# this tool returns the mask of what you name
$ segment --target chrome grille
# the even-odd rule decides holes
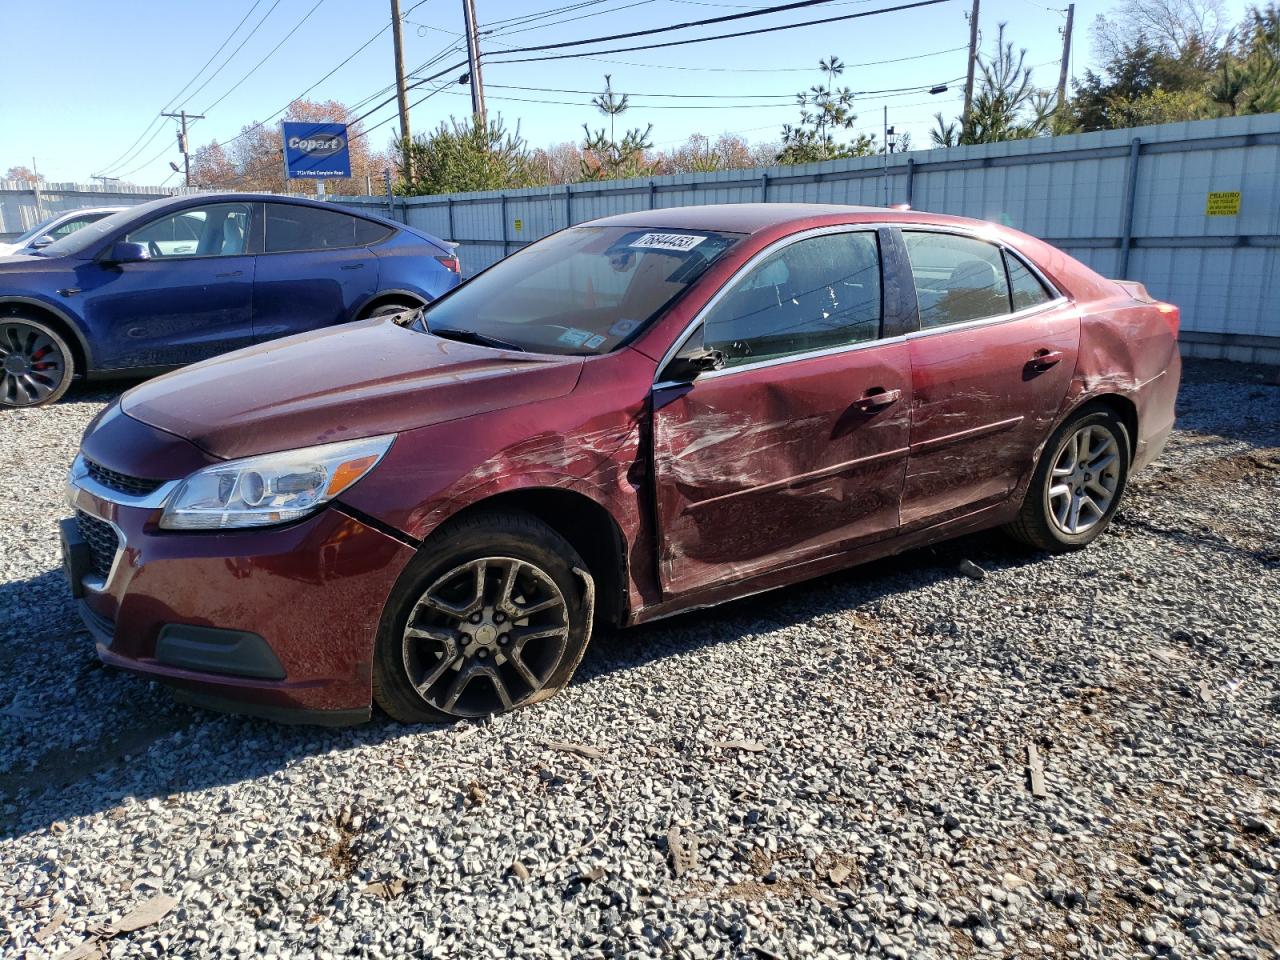
[[[133,477],[107,468],[85,457],[84,462],[89,476],[98,483],[115,491],[131,496],[144,496],[157,490],[165,481]]]
[[[93,571],[105,581],[109,574],[119,545],[119,540],[115,530],[109,523],[91,516],[82,511],[77,511],[76,516],[77,526],[81,536],[88,544],[91,554]]]

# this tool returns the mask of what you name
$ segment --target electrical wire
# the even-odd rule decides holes
[[[868,17],[944,3],[951,0],[917,0],[909,3],[851,14],[775,26],[695,38],[604,50],[590,51],[591,54],[630,52],[638,50],[658,49],[761,34]],[[494,64],[536,62],[585,57],[584,52],[486,61]],[[600,37],[589,40],[571,41],[559,44],[504,50],[502,55],[568,46],[600,42]],[[668,29],[680,29],[684,27],[678,26]]]
[[[241,41],[234,50],[213,73],[208,76],[203,83],[188,95],[180,106],[184,106],[196,97],[222,70],[226,68],[262,26],[278,6],[281,0],[276,0],[273,4]]]
[[[161,109],[145,128],[136,140],[123,153],[102,169],[104,174],[123,165],[143,150],[149,143],[154,141],[155,133],[144,145],[138,146],[157,121],[161,121],[163,127],[163,115],[205,70],[232,39],[263,0],[255,0],[246,13],[205,63]]]
[[[224,100],[247,80],[291,38],[305,23],[326,0],[316,0],[316,2],[308,11],[285,35],[271,50],[234,84],[200,112],[206,114]]]
[[[508,36],[521,33],[547,29],[567,23],[599,16],[617,13],[634,7],[647,5],[657,1],[655,0],[633,0],[633,2],[604,10],[596,11],[532,26],[518,25],[517,28],[494,32],[490,29],[481,32],[482,38],[491,34],[497,36]]]

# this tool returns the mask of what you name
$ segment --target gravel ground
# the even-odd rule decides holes
[[[1280,956],[1280,389],[1249,368],[1189,364],[1177,432],[1159,464],[1136,478],[1112,530],[1088,551],[1064,557],[1027,556],[994,535],[976,536],[784,591],[595,641],[572,687],[545,705],[476,725],[404,727],[381,721],[342,731],[287,727],[175,707],[164,689],[100,667],[72,611],[58,567],[54,521],[64,514],[60,485],[83,427],[109,395],[81,390],[50,410],[6,414],[0,424],[0,956],[55,958],[98,932],[106,956],[626,957]],[[130,933],[102,929],[159,892],[179,900],[167,917]],[[1043,761],[1045,797],[1032,795],[1028,746]],[[694,849],[677,877],[672,847]],[[962,559],[986,570],[981,581],[959,572]],[[591,747],[580,754],[546,744],[559,741]]]

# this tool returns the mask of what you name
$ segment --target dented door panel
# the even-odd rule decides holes
[[[909,338],[913,388],[911,448],[902,505],[903,531],[940,522],[1004,502],[1034,465],[1036,454],[1062,409],[1075,367],[1079,344],[1079,314],[1071,303],[1061,303],[1027,316],[917,334]],[[1034,358],[1053,354],[1054,362],[1045,369]]]
[[[655,390],[653,433],[661,579],[664,597],[755,573],[765,568],[798,562],[894,534],[898,524],[898,502],[905,473],[910,424],[910,377],[907,345],[899,341],[700,378],[692,384]],[[895,402],[869,408],[859,402],[868,390],[900,391]]]

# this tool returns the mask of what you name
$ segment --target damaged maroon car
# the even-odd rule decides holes
[[[1051,246],[1007,228],[963,219],[888,209],[775,204],[691,207],[627,214],[572,227],[529,246],[415,313],[322,330],[229,354],[133,388],[89,425],[68,482],[75,516],[62,524],[70,585],[103,661],[176,686],[187,699],[212,707],[325,723],[368,719],[374,702],[402,721],[479,716],[541,701],[568,683],[596,625],[624,626],[761,591],[962,533],[998,526],[1046,552],[1082,548],[1108,527],[1131,473],[1157,456],[1172,429],[1179,376],[1178,311],[1131,283],[1106,280]]]

